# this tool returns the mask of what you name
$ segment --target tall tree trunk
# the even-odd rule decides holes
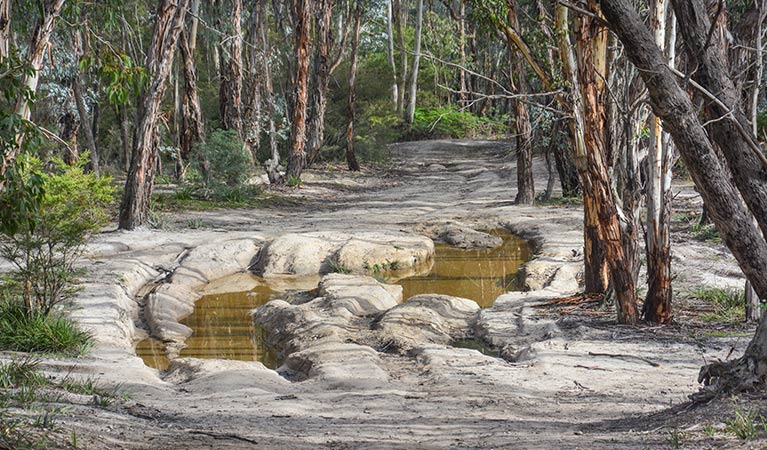
[[[607,30],[593,17],[581,17],[577,31],[576,48],[579,57],[576,77],[574,67],[568,67],[574,63],[566,25],[566,13],[559,4],[557,13],[560,38],[560,48],[567,71],[573,81],[573,90],[578,87],[580,91],[579,98],[573,98],[574,108],[582,107],[583,145],[576,145],[576,164],[580,174],[584,193],[584,221],[585,265],[587,290],[605,289],[609,281],[617,301],[618,322],[631,324],[636,322],[638,318],[632,260],[622,245],[624,237],[618,222],[618,216],[607,164],[605,119],[604,106],[607,102],[605,80],[607,56]],[[588,3],[592,11],[599,11],[596,3],[592,0]],[[581,127],[581,123],[576,123],[575,128]]]
[[[394,48],[394,38],[393,23],[394,19],[393,2],[396,0],[389,0],[387,3],[387,50],[388,61],[391,68],[393,80],[392,83],[392,97],[393,107],[396,112],[397,108],[399,95],[399,87],[400,83],[399,78],[399,73],[396,66]]]
[[[124,168],[126,173],[130,170],[131,150],[131,123],[128,118],[127,105],[121,105],[119,106],[114,106],[114,111],[119,118],[120,130],[120,139]],[[123,19],[121,22],[121,43],[123,49],[128,48],[127,27],[127,22]]]
[[[704,0],[692,0],[686,1],[672,0],[678,23],[691,65],[699,68],[692,73],[692,78],[717,97],[721,103],[713,102],[703,110],[713,141],[719,146],[733,174],[733,179],[747,205],[756,219],[763,233],[767,236],[767,166],[764,155],[756,145],[756,138],[751,134],[748,120],[739,106],[741,97],[732,80],[725,64],[721,49],[716,45],[706,44],[711,25]]]
[[[264,2],[260,0],[254,2],[248,19],[246,39],[247,45],[245,49],[246,60],[243,100],[243,136],[245,144],[254,161],[257,161],[257,153],[260,146],[262,114],[261,110],[262,98],[262,81],[260,77],[260,60],[263,56],[264,49],[260,47],[260,39],[259,28],[261,24],[261,15],[264,14],[263,8]]]
[[[147,70],[149,74],[150,83],[138,106],[137,123],[130,166],[120,209],[119,228],[130,230],[145,224],[148,217],[156,161],[158,141],[158,131],[157,127],[161,104],[167,85],[178,39],[184,25],[184,19],[190,0],[161,0],[157,10],[151,41],[147,54]]]
[[[360,33],[361,20],[363,13],[363,0],[357,0],[354,18],[354,25],[352,39],[349,84],[348,107],[348,122],[346,134],[346,154],[347,164],[350,171],[359,171],[360,167],[355,155],[354,144],[354,131],[355,113],[356,91],[356,77],[358,61],[358,52]]]
[[[458,24],[459,40],[459,90],[459,103],[462,109],[468,107],[468,91],[467,78],[465,68],[467,64],[466,51],[466,4],[465,0],[459,0]]]
[[[73,93],[80,121],[83,126],[81,127],[85,140],[86,148],[90,153],[90,157],[89,166],[96,175],[100,177],[100,164],[98,151],[96,145],[92,127],[90,126],[91,122],[85,105],[82,82],[80,72],[73,79]]]
[[[72,93],[67,100],[64,106],[64,111],[59,120],[59,137],[64,144],[62,149],[64,162],[68,165],[74,165],[79,161],[80,153],[77,139],[81,124],[80,118],[77,114],[76,109],[72,104],[74,95]]]
[[[415,25],[414,48],[414,53],[412,67],[410,71],[408,82],[409,88],[408,105],[405,118],[406,127],[410,128],[413,123],[416,104],[417,86],[419,67],[421,52],[421,40],[423,16],[423,0],[417,0],[416,21]]]
[[[584,208],[584,267],[585,288],[587,293],[602,293],[607,290],[609,283],[609,275],[605,251],[596,208],[596,201],[588,170],[587,152],[585,137],[585,120],[584,116],[585,108],[576,61],[569,35],[568,18],[568,11],[566,6],[558,4],[556,8],[556,17],[558,44],[566,80],[570,83],[570,102],[563,102],[564,106],[568,108],[570,130],[573,143],[575,166],[581,178],[581,185],[583,190]]]
[[[608,170],[604,105],[608,102],[607,89],[605,83],[607,71],[607,46],[608,30],[592,17],[581,17],[576,49],[579,54],[579,79],[584,108],[584,138],[587,151],[588,183],[583,183],[584,191],[592,190],[589,196],[594,203],[591,214],[596,214],[600,238],[610,271],[610,280],[617,302],[617,315],[619,323],[634,324],[638,319],[632,260],[623,247],[623,234],[619,224],[616,204],[612,194],[612,185]],[[596,0],[589,0],[590,10],[598,11]],[[584,193],[584,209],[587,197]]]
[[[610,26],[624,44],[627,56],[638,69],[647,87],[653,112],[662,119],[664,123],[672,125],[667,128],[707,206],[710,214],[728,247],[759,295],[767,298],[767,275],[764,270],[767,265],[767,242],[753,223],[749,211],[738,198],[737,192],[726,169],[720,162],[687,93],[682,90],[666,60],[639,16],[627,0],[602,0],[601,5]],[[737,360],[725,363],[714,363],[702,369],[698,380],[712,385],[713,390],[736,391],[764,384],[767,373],[767,314],[762,319],[755,335],[744,355]],[[679,8],[674,4],[680,26],[684,20]]]
[[[670,235],[671,168],[673,155],[670,146],[664,144],[664,135],[659,116],[652,116],[650,124],[650,145],[647,160],[648,165],[647,196],[647,219],[646,242],[648,290],[643,308],[643,318],[649,322],[668,323],[672,317],[671,305],[672,299]],[[651,24],[656,45],[663,50],[666,42],[666,16],[667,2],[663,0],[654,0],[652,4],[652,17]]]
[[[73,78],[73,93],[80,121],[83,125],[82,129],[85,140],[86,149],[90,151],[90,160],[89,165],[92,171],[98,176],[100,176],[100,164],[98,151],[94,135],[94,129],[88,124],[91,124],[84,98],[84,89],[82,79],[83,74],[78,71]],[[75,33],[74,46],[74,51],[78,58],[82,57],[82,39],[79,31]]]
[[[187,37],[187,33],[184,29],[179,36],[179,48],[182,58],[184,77],[183,97],[181,107],[181,124],[179,134],[179,141],[180,153],[176,163],[176,174],[179,181],[184,179],[194,145],[205,141],[205,132],[197,85],[197,74],[194,55],[193,39]]]
[[[231,0],[231,9],[227,11],[231,16],[231,35],[227,36],[230,46],[226,61],[221,64],[221,78],[219,99],[220,105],[220,112],[223,129],[234,130],[243,138],[242,115],[242,94],[243,84],[242,47],[243,43],[242,34],[242,0]]]
[[[400,57],[400,70],[398,82],[399,82],[397,90],[398,94],[397,103],[397,111],[403,115],[405,108],[405,83],[408,76],[408,57],[405,39],[405,32],[408,16],[408,9],[405,3],[408,0],[392,0],[392,5],[394,9],[394,14],[396,18],[396,28]]]
[[[275,113],[273,85],[272,86],[271,65],[270,57],[271,55],[271,48],[268,39],[268,27],[267,14],[262,14],[262,24],[260,28],[261,46],[265,56],[261,59],[262,65],[261,67],[264,81],[264,95],[266,102],[269,130],[270,158],[263,164],[266,171],[270,184],[278,184],[282,182],[283,178],[279,171],[279,163],[280,157],[278,149],[277,134],[274,117]]]
[[[559,177],[563,198],[580,196],[580,183],[578,173],[576,170],[571,147],[559,145],[559,139],[555,139],[560,131],[561,125],[558,121],[552,127],[552,140],[547,153],[548,157],[553,156],[555,166]],[[556,42],[554,34],[551,29],[549,24],[550,20],[550,14],[542,0],[536,0],[536,4],[540,20],[541,30],[546,38],[551,42]],[[548,64],[551,69],[560,65],[556,59],[556,47],[548,46],[546,54]],[[547,196],[551,195],[547,187]]]
[[[517,186],[516,204],[532,205],[535,199],[532,159],[532,128],[526,102],[521,98],[514,98],[513,103],[516,140]],[[522,57],[513,53],[513,42],[509,40],[508,45],[513,61],[513,73],[509,74],[515,94],[523,96],[529,92],[526,77],[526,66]],[[520,33],[524,32],[520,27],[517,15],[517,5],[514,0],[507,0],[508,19],[510,26]],[[516,82],[512,79],[515,72],[518,78]]]
[[[300,178],[302,172],[306,165],[306,120],[308,93],[308,72],[309,60],[310,4],[309,0],[292,0],[291,10],[295,29],[295,51],[296,59],[293,88],[294,96],[292,122],[292,129],[290,141],[290,147],[286,174],[288,178]]]
[[[763,31],[765,19],[767,16],[767,1],[763,0],[756,0],[755,3],[757,18],[756,30],[754,34],[754,54],[753,58],[754,72],[751,88],[749,94],[749,101],[747,107],[752,128],[751,129],[753,136],[758,138],[758,105],[760,97],[763,73]],[[746,322],[758,322],[762,315],[761,300],[754,290],[750,282],[746,280],[744,288],[745,292],[746,306]]]
[[[333,0],[315,0],[314,5],[315,25],[317,36],[312,74],[312,81],[311,104],[309,109],[307,151],[307,159],[311,165],[318,157],[324,140],[325,116],[328,87],[330,76],[330,63],[329,59],[331,42],[331,23],[333,4]]]
[[[41,15],[38,19],[33,31],[26,56],[26,61],[31,69],[24,79],[24,87],[33,95],[36,91],[44,57],[50,45],[50,39],[56,19],[60,13],[65,0],[46,0],[38,9]],[[5,187],[4,175],[8,167],[12,164],[19,152],[23,135],[19,134],[14,145],[9,148],[2,156],[0,163],[0,192],[4,191]],[[22,120],[29,120],[31,114],[29,96],[24,93],[18,97],[13,113],[19,115]],[[0,20],[10,20],[11,4],[0,5]],[[7,47],[11,31],[9,22],[5,36],[0,35],[0,40],[6,40],[2,45]]]
[[[11,26],[12,10],[12,0],[0,0],[0,61],[8,57],[10,49],[10,42],[12,30]]]

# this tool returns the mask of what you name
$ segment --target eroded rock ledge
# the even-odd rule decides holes
[[[416,296],[402,304],[402,287],[380,283],[371,277],[355,275],[331,274],[323,278],[319,286],[319,297],[305,303],[292,305],[282,300],[274,300],[254,311],[255,323],[269,332],[268,344],[276,348],[286,357],[282,370],[290,377],[298,379],[315,378],[332,387],[363,387],[380,386],[389,380],[389,375],[383,367],[378,349],[403,353],[427,345],[446,345],[455,340],[464,339],[472,333],[471,327],[480,308],[474,301],[450,296],[430,294]]]
[[[314,275],[338,270],[359,273],[391,272],[403,276],[430,270],[435,248],[431,240],[423,236],[392,232],[360,232],[356,233],[318,232],[319,233],[287,234],[265,243],[251,239],[239,239],[199,246],[184,253],[175,266],[168,269],[167,274],[149,293],[142,314],[152,336],[166,343],[166,355],[172,359],[176,357],[193,331],[179,321],[193,312],[194,304],[202,295],[203,290],[212,280],[253,268],[264,276],[276,279],[285,275]],[[351,290],[371,288],[363,283],[359,286],[348,286]],[[393,304],[401,301],[401,288],[394,286],[385,289],[399,288],[397,299]],[[362,305],[365,311],[374,305]],[[343,289],[338,287],[328,289]]]
[[[332,232],[316,232],[299,234],[286,234],[271,241],[260,254],[253,268],[256,273],[265,277],[276,275],[296,275],[321,274],[339,271],[361,274],[390,270],[405,271],[429,271],[427,265],[434,256],[434,245],[431,239],[422,236],[403,233],[365,232],[350,233]]]

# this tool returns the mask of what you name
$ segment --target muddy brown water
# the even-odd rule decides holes
[[[180,357],[211,358],[251,361],[259,361],[268,367],[275,368],[280,364],[277,354],[265,345],[264,330],[255,326],[251,317],[252,310],[281,295],[292,287],[283,280],[277,284],[252,275],[257,286],[249,290],[205,295],[195,302],[194,313],[180,322],[194,330],[194,334],[186,341],[186,347],[180,353]],[[488,233],[503,237],[503,245],[492,249],[463,250],[444,244],[436,244],[434,263],[429,274],[395,280],[394,276],[387,281],[403,286],[403,298],[407,299],[418,294],[435,293],[474,299],[482,308],[491,306],[497,297],[508,291],[518,290],[516,274],[520,266],[532,257],[532,251],[528,243],[518,237],[503,230],[493,230]],[[149,337],[138,343],[136,352],[148,366],[165,370],[169,362],[165,354],[163,344]]]

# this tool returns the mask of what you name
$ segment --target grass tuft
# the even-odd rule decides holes
[[[710,224],[706,224],[702,225],[697,223],[692,226],[691,231],[694,237],[698,240],[706,242],[718,243],[722,243],[721,237],[717,229],[714,225]]]
[[[552,197],[548,200],[544,200],[542,195],[536,197],[536,206],[552,206],[556,207],[571,206],[579,206],[583,204],[583,197]]]
[[[28,357],[23,359],[0,363],[0,388],[5,389],[14,388],[22,386],[40,386],[46,384],[47,380],[38,369],[39,361]]]
[[[726,431],[734,435],[742,440],[750,440],[755,438],[760,430],[767,431],[767,423],[765,423],[765,419],[754,410],[750,410],[744,411],[739,408],[735,412],[735,416],[731,419],[726,419]]]
[[[707,313],[702,316],[703,320],[709,322],[716,322],[737,323],[745,320],[745,300],[744,291],[731,288],[705,287],[701,287],[691,293],[692,297],[706,302],[710,304],[714,307],[714,311]]]
[[[23,304],[17,301],[7,301],[0,302],[0,350],[62,354],[69,356],[79,356],[87,352],[93,346],[93,337],[87,332],[82,330],[71,320],[56,314],[26,313]]]
[[[335,259],[332,258],[328,260],[328,269],[329,273],[351,274],[353,272],[348,268]]]

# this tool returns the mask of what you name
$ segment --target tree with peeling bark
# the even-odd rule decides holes
[[[672,167],[674,157],[672,148],[665,137],[660,118],[653,115],[650,119],[650,142],[647,160],[647,209],[646,242],[648,288],[643,309],[643,318],[648,321],[659,323],[669,323],[672,317],[671,305],[672,299],[670,239],[671,194]],[[663,50],[667,40],[667,32],[666,27],[668,2],[664,0],[655,0],[652,4],[652,16],[651,25],[656,45]],[[667,57],[670,67],[674,65],[673,48],[667,48],[665,52],[673,56]]]
[[[356,101],[356,84],[358,57],[358,53],[360,37],[360,30],[364,8],[364,0],[356,0],[356,5],[354,15],[354,22],[352,34],[350,65],[348,104],[348,123],[346,133],[346,158],[349,171],[360,171],[360,166],[357,160],[354,148],[354,129]]]
[[[242,23],[242,11],[243,7],[242,0],[228,0],[226,4],[226,13],[230,20],[228,29],[229,33],[222,40],[222,44],[227,43],[229,47],[222,45],[224,52],[224,60],[221,64],[221,76],[219,100],[222,129],[234,130],[243,138],[242,109],[243,69],[242,56],[243,46]]]
[[[755,192],[738,179],[739,166],[730,165],[730,169],[735,176],[731,178],[715,154],[713,144],[720,132],[707,133],[690,98],[678,83],[677,73],[672,69],[633,6],[627,0],[604,0],[601,4],[609,25],[623,43],[628,57],[640,71],[648,90],[653,111],[665,123],[674,125],[667,127],[723,239],[760,297],[767,296],[767,277],[763,269],[767,264],[767,241],[750,217],[759,215],[760,198],[752,198]],[[684,2],[673,0],[674,10],[688,50],[688,56],[697,59],[701,83],[696,83],[698,92],[713,101],[719,113],[729,114],[729,118],[718,121],[723,130],[742,128],[737,111],[726,110],[727,87],[732,83],[724,69],[721,53],[706,44],[711,26],[703,1]],[[716,362],[702,368],[699,379],[708,386],[700,395],[705,397],[724,391],[733,392],[765,385],[767,378],[767,320],[763,317],[750,344],[741,358],[730,362]],[[738,131],[730,136],[739,141],[730,147],[731,157],[753,158],[756,154],[748,141],[754,138]],[[725,98],[719,98],[703,84],[726,88],[715,92]],[[765,167],[761,161],[751,170],[762,171]],[[757,178],[745,180],[759,185]],[[745,202],[738,201],[738,192]]]
[[[16,101],[13,114],[19,117],[21,121],[29,121],[31,114],[30,100],[37,90],[44,59],[49,50],[51,37],[56,21],[60,14],[65,2],[64,0],[46,0],[39,5],[40,16],[37,20],[33,30],[24,61],[31,69],[24,75],[23,84],[23,91]],[[0,7],[0,59],[8,58],[10,49],[12,6],[10,0],[4,0]],[[15,140],[8,145],[3,145],[4,149],[0,163],[0,192],[4,191],[5,183],[4,175],[19,154],[25,134],[18,130]]]
[[[306,147],[306,124],[308,93],[308,78],[310,42],[310,23],[311,4],[310,0],[291,0],[291,14],[294,30],[294,46],[295,64],[292,79],[292,126],[286,176],[290,179],[299,180],[307,162]]]
[[[405,126],[411,127],[414,119],[416,104],[418,76],[421,53],[421,43],[423,19],[423,0],[417,0],[414,37],[414,45],[412,66],[409,73],[408,84],[408,105],[405,114]]]
[[[156,160],[158,151],[158,123],[161,103],[166,89],[178,40],[184,26],[184,20],[189,4],[189,0],[181,0],[177,1],[161,0],[157,8],[151,42],[147,51],[147,70],[150,76],[150,82],[138,106],[136,138],[134,140],[130,165],[120,208],[119,229],[132,230],[145,224],[148,216],[154,180]]]
[[[575,47],[578,58],[578,82],[583,108],[584,141],[585,155],[576,155],[576,162],[585,166],[582,171],[582,184],[584,188],[584,224],[587,249],[595,260],[605,259],[610,274],[601,279],[602,283],[607,282],[616,295],[618,322],[632,324],[638,320],[638,316],[632,262],[622,245],[622,231],[619,224],[617,209],[608,172],[605,134],[606,130],[604,106],[607,102],[607,92],[605,83],[607,70],[607,30],[596,17],[580,16],[577,21],[578,25],[575,42]],[[599,11],[596,2],[590,1],[589,5],[592,11]]]
[[[335,57],[331,54],[335,41],[332,28],[332,15],[335,3],[333,0],[317,0],[314,4],[315,25],[317,39],[315,45],[315,53],[312,67],[311,82],[312,86],[308,116],[307,160],[310,165],[316,162],[325,138],[325,120],[327,105],[327,98],[331,76],[340,63],[344,53],[351,19],[350,12],[345,9],[339,13],[341,25],[338,31],[341,37]],[[352,6],[352,1],[347,3]]]
[[[528,109],[523,97],[529,92],[525,63],[521,55],[515,54],[513,50],[514,43],[509,39],[507,43],[513,61],[512,66],[517,79],[510,75],[512,82],[512,91],[521,96],[513,99],[513,103],[516,143],[517,179],[517,194],[515,198],[515,203],[529,205],[534,203],[535,195],[532,163],[533,165],[532,130]],[[517,17],[517,5],[515,0],[507,0],[507,17],[510,27],[524,34]]]

